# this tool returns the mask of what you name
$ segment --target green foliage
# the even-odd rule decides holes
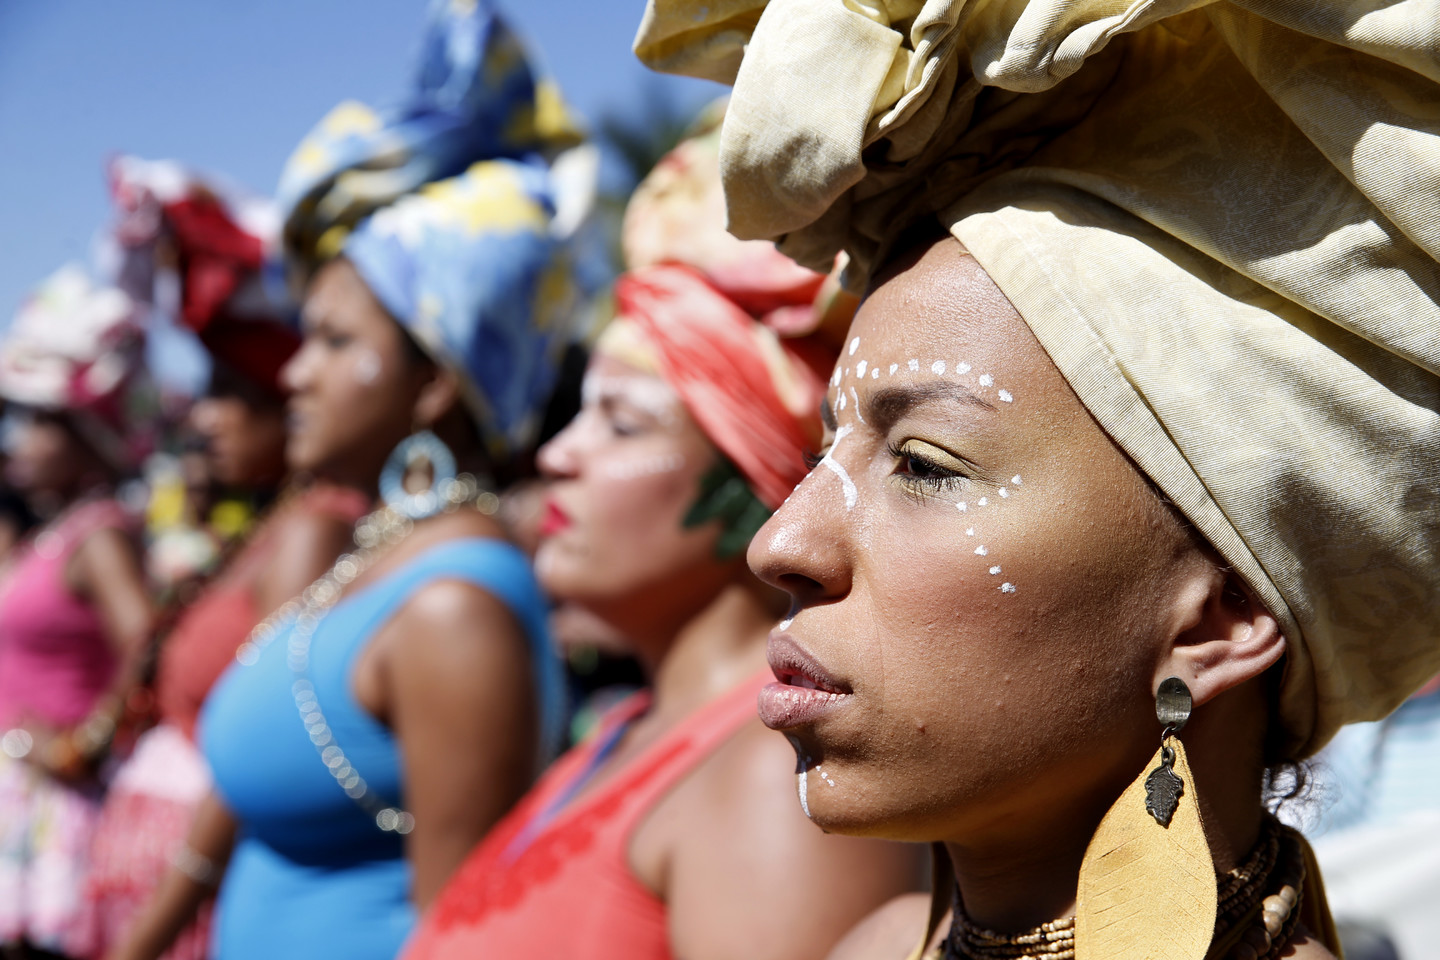
[[[722,533],[716,545],[716,556],[725,561],[743,553],[753,538],[772,513],[756,496],[743,476],[728,459],[721,457],[718,463],[701,477],[699,496],[683,520],[685,528],[693,528],[717,519],[722,524]]]

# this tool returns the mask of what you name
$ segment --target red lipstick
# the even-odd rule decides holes
[[[545,501],[543,518],[539,528],[539,536],[544,537],[550,537],[562,532],[572,524],[572,520],[556,502],[552,497]]]
[[[757,705],[761,720],[771,729],[782,730],[814,722],[847,702],[853,691],[831,675],[787,634],[771,634],[767,649],[767,658],[777,682],[766,685],[758,694]]]

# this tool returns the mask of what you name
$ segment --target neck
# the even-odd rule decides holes
[[[757,590],[745,582],[734,582],[724,588],[701,610],[682,625],[658,657],[645,659],[644,664],[653,681],[655,713],[690,712],[698,704],[712,699],[764,666],[766,639],[775,619]]]

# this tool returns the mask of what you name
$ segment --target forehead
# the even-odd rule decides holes
[[[894,362],[932,358],[923,366],[927,373],[934,359],[945,359],[952,370],[957,362],[982,367],[1012,383],[1037,377],[1048,380],[1060,379],[1059,374],[1018,313],[975,260],[953,238],[945,237],[924,249],[915,252],[881,276],[859,309],[839,362],[852,368],[858,360]]]

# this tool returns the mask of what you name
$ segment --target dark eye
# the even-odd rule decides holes
[[[897,447],[892,447],[891,452],[896,461],[896,474],[912,491],[920,493],[936,493],[953,488],[965,482],[968,478],[962,461],[929,444],[911,440]]]

